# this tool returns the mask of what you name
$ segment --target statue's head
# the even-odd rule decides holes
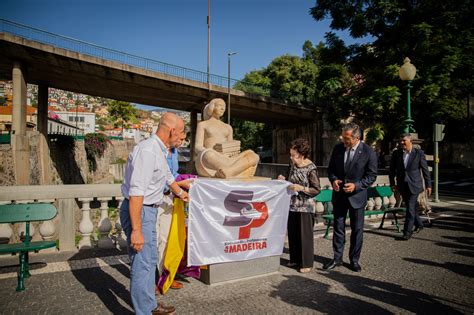
[[[214,116],[218,119],[223,116],[224,113],[226,109],[226,104],[224,100],[220,98],[214,98],[204,107],[203,114],[203,118],[204,120],[208,120],[209,118]]]

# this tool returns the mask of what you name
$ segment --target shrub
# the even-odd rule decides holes
[[[85,135],[85,148],[87,155],[95,158],[96,157],[102,157],[107,147],[107,143],[109,142],[108,138],[105,134],[99,133],[90,133]]]
[[[97,167],[96,158],[98,157],[102,157],[107,147],[108,142],[110,142],[108,138],[105,134],[99,133],[90,133],[86,134],[84,140],[87,159],[89,163],[89,168],[91,171],[95,171]]]

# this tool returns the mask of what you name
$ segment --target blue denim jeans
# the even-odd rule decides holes
[[[126,198],[121,205],[120,214],[121,225],[127,237],[128,253],[131,262],[130,287],[131,298],[135,312],[140,315],[148,315],[157,307],[157,303],[155,295],[155,272],[157,264],[157,235],[156,230],[157,208],[143,206],[141,215],[142,223],[142,231],[144,239],[144,248],[138,253],[130,246],[130,238],[132,229],[129,212],[129,202]]]

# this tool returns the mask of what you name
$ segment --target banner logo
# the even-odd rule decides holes
[[[252,228],[257,228],[262,226],[268,218],[268,209],[265,202],[252,202],[254,193],[252,191],[234,190],[229,192],[229,193],[224,200],[224,205],[225,209],[238,215],[232,216],[225,216],[223,224],[225,226],[240,226],[239,233],[239,240],[244,239],[248,239]]]

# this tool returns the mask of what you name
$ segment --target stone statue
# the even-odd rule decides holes
[[[233,140],[233,130],[231,126],[225,123],[220,120],[226,110],[226,105],[223,99],[215,98],[204,107],[203,114],[203,119],[197,126],[195,141],[195,153],[194,158],[196,170],[200,176],[207,177],[227,178],[240,177],[252,177],[255,173],[257,165],[260,157],[251,150],[240,152],[240,141]]]

